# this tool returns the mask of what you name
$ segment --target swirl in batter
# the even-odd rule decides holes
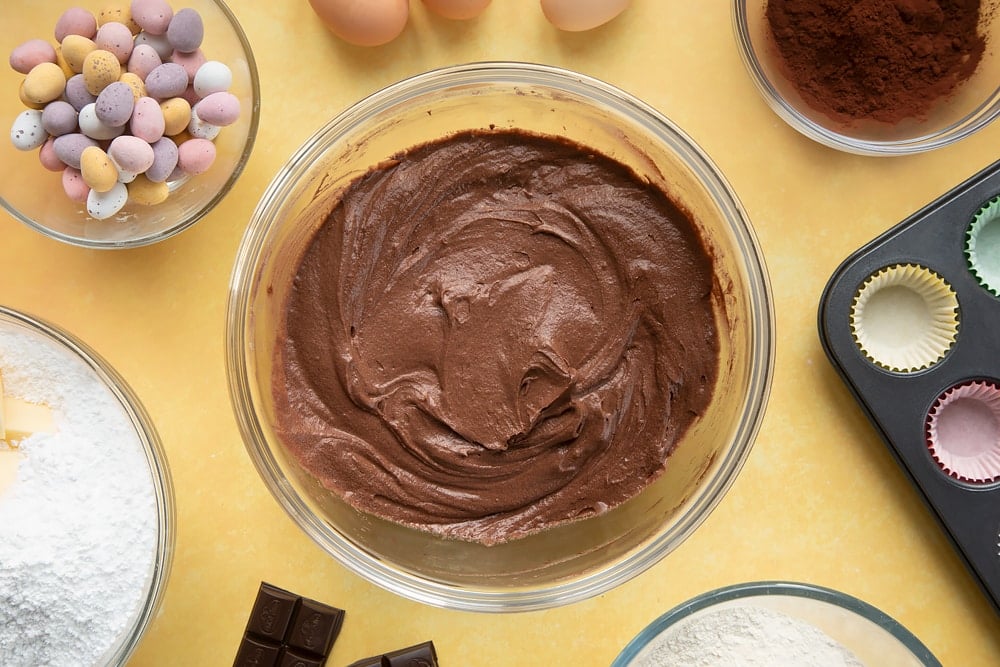
[[[635,495],[663,471],[672,448],[711,400],[718,369],[718,341],[713,309],[713,264],[690,218],[661,191],[646,184],[622,164],[564,140],[512,131],[464,133],[411,149],[353,182],[305,249],[288,296],[277,348],[273,390],[280,438],[305,469],[359,510],[445,536],[493,545],[559,524],[602,513]]]

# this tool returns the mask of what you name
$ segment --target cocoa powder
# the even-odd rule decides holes
[[[985,38],[979,33],[981,0],[767,0],[766,19],[785,72],[809,105],[841,121],[866,118],[891,123],[910,118],[924,118],[936,102],[952,94],[975,71],[985,49]]]

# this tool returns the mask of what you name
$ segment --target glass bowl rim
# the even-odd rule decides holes
[[[679,604],[655,619],[646,626],[625,646],[612,663],[610,667],[627,667],[640,651],[664,631],[693,614],[725,602],[756,597],[784,596],[806,598],[841,608],[876,624],[904,645],[907,650],[927,667],[941,667],[941,663],[919,639],[903,625],[875,606],[851,595],[837,590],[813,584],[792,581],[774,580],[764,580],[729,585],[702,593]]]
[[[765,73],[749,33],[749,23],[746,8],[749,0],[733,0],[731,7],[731,20],[740,56],[755,87],[769,107],[790,126],[805,136],[828,147],[859,155],[882,157],[911,155],[950,145],[979,131],[1000,116],[1000,85],[978,106],[963,118],[935,132],[911,138],[883,141],[858,139],[826,128],[803,115],[780,94]]]
[[[31,218],[0,195],[0,206],[15,219],[45,236],[73,246],[101,250],[116,250],[142,247],[168,239],[188,229],[211,212],[232,189],[243,172],[255,145],[260,119],[260,81],[255,57],[248,38],[239,21],[224,0],[208,0],[219,9],[231,27],[245,57],[249,75],[251,100],[250,119],[245,143],[233,170],[215,195],[199,209],[180,221],[161,231],[132,239],[105,241],[90,239],[57,231]]]
[[[657,110],[621,89],[594,78],[559,67],[517,61],[480,61],[429,70],[401,79],[350,105],[312,134],[283,165],[262,196],[245,231],[235,259],[226,314],[226,369],[231,401],[245,447],[269,491],[300,528],[339,563],[370,582],[409,599],[442,608],[490,612],[508,612],[544,609],[586,599],[604,592],[642,573],[683,542],[705,519],[729,489],[744,464],[763,419],[773,375],[775,340],[773,298],[763,255],[751,223],[735,193],[709,158],[684,132]],[[248,345],[248,311],[258,264],[268,237],[279,221],[276,213],[286,195],[319,154],[370,115],[433,92],[471,83],[486,85],[497,82],[538,86],[583,94],[595,104],[607,104],[669,145],[709,192],[735,237],[747,275],[752,324],[748,344],[755,358],[732,447],[725,453],[714,477],[707,477],[671,531],[662,531],[647,543],[582,576],[552,584],[503,590],[462,587],[434,580],[396,567],[358,547],[311,512],[285,477],[272,452],[257,415],[246,360]]]
[[[126,414],[141,444],[149,469],[157,513],[157,537],[148,587],[132,624],[107,651],[113,651],[107,658],[109,664],[124,666],[137,648],[161,604],[171,569],[176,541],[176,502],[171,474],[164,447],[152,419],[135,392],[114,367],[94,349],[64,329],[43,319],[14,308],[0,305],[0,321],[23,326],[60,346],[84,363],[113,395]]]

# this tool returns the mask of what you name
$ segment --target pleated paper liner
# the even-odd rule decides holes
[[[984,203],[973,217],[966,235],[965,253],[970,271],[984,288],[996,296],[1000,296],[1000,196],[996,196]]]
[[[850,328],[856,344],[869,360],[880,367],[894,372],[909,373],[930,367],[944,358],[956,340],[959,324],[958,303],[956,293],[939,275],[924,267],[912,264],[900,264],[886,267],[869,276],[860,287],[853,301],[850,318]]]
[[[925,429],[928,447],[933,458],[948,476],[964,482],[986,484],[1000,481],[1000,388],[996,383],[984,381],[973,381],[953,386],[939,396],[928,413]]]

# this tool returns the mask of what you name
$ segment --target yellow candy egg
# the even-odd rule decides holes
[[[109,51],[98,49],[89,53],[85,58],[82,71],[86,88],[91,94],[96,96],[109,84],[118,81],[121,75],[121,66],[116,56]]]
[[[23,79],[19,87],[19,97],[21,102],[27,107],[31,109],[40,110],[45,107],[45,103],[41,103],[35,102],[27,98],[24,91],[24,82]]]
[[[592,29],[611,21],[628,7],[632,0],[540,0],[541,8],[545,16],[556,28],[566,31],[584,31]]]
[[[66,78],[61,68],[56,63],[42,62],[31,69],[24,79],[23,94],[31,102],[43,104],[55,100],[61,96],[65,88]]]
[[[84,182],[96,192],[108,192],[118,182],[118,172],[110,158],[99,146],[89,146],[81,153],[81,171]]]
[[[165,182],[151,182],[144,174],[140,174],[132,182],[127,185],[129,200],[134,203],[149,206],[159,204],[166,200],[169,194],[169,185]]]
[[[120,76],[119,81],[127,84],[132,89],[134,101],[137,101],[141,98],[147,96],[143,79],[136,74],[129,72],[125,72]]]
[[[127,26],[132,34],[136,35],[142,30],[133,20],[131,15],[130,2],[125,3],[108,5],[99,12],[97,16],[97,23],[99,27],[106,23],[113,22],[121,23]]]
[[[67,61],[63,53],[61,44],[57,44],[55,47],[56,55],[56,62],[63,71],[65,78],[68,79],[78,72],[74,72]]]
[[[65,37],[61,44],[63,56],[70,68],[74,73],[78,73],[82,72],[84,61],[87,55],[97,48],[94,41],[83,36],[74,34],[70,34]]]
[[[191,118],[191,106],[186,99],[180,97],[176,97],[163,101],[160,105],[162,113],[164,117],[165,125],[164,134],[167,136],[174,136],[186,129]]]

